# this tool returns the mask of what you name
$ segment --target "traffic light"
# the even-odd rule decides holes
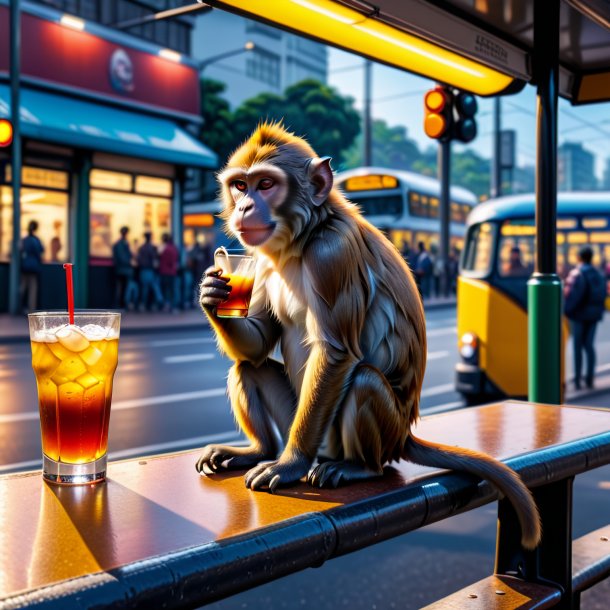
[[[9,147],[13,140],[13,128],[12,124],[9,120],[5,119],[0,119],[0,148]]]
[[[425,112],[424,113],[424,130],[427,136],[431,138],[443,141],[451,139],[453,120],[453,92],[449,87],[438,86],[433,89],[426,92],[424,99]]]
[[[474,116],[477,110],[476,97],[472,94],[464,92],[445,86],[438,86],[426,93],[424,99],[425,110],[424,121],[424,131],[428,137],[444,142],[452,140],[458,140],[465,143],[472,141],[476,137],[477,128]]]
[[[471,142],[477,136],[477,129],[476,122],[474,117],[477,111],[477,104],[476,97],[472,94],[464,92],[458,92],[455,96],[455,106],[456,114],[454,124],[454,138],[465,143]]]

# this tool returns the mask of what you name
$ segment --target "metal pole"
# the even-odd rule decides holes
[[[368,166],[372,166],[372,160],[371,105],[372,71],[372,62],[367,59],[364,65],[364,98],[363,121],[363,165]]]
[[[11,151],[11,170],[13,217],[13,224],[10,271],[9,280],[9,310],[11,314],[17,314],[21,311],[20,290],[21,255],[20,251],[21,231],[21,203],[20,199],[21,183],[22,148],[20,122],[20,91],[19,87],[20,75],[20,49],[21,43],[20,20],[20,0],[11,0],[10,5],[10,73],[11,95],[11,120],[13,128],[13,139]]]
[[[494,198],[502,196],[502,182],[501,159],[501,98],[498,96],[494,98],[494,108],[493,112],[494,116],[494,136],[493,145],[494,149],[492,165],[491,188],[491,197]]]
[[[558,54],[559,50],[559,0],[550,0],[544,3],[534,3],[534,70],[537,86],[537,160],[536,183],[536,264],[535,271],[528,283],[528,395],[530,401],[552,404],[560,404],[562,395],[561,378],[562,346],[561,335],[562,313],[562,283],[556,273],[557,157]]]
[[[442,265],[442,274],[440,280],[440,289],[442,294],[448,296],[447,267],[447,262],[449,258],[449,244],[450,238],[449,233],[450,211],[450,178],[451,156],[451,145],[450,141],[444,141],[439,143],[437,160],[438,166],[438,177],[441,185],[440,198],[440,250],[439,254]]]

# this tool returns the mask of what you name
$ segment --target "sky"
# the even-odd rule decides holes
[[[410,138],[416,140],[422,151],[433,142],[423,133],[423,94],[434,86],[434,82],[404,71],[374,63],[372,73],[372,116],[376,119],[384,119],[390,126],[404,125]],[[607,159],[610,155],[610,103],[581,106],[571,106],[567,101],[559,99],[558,142],[581,142],[586,150],[596,155],[595,175],[601,180]],[[517,166],[535,165],[536,101],[535,88],[528,85],[518,94],[503,97],[501,101],[502,113],[502,129],[516,129]],[[329,84],[344,94],[354,98],[356,108],[361,110],[363,105],[364,83],[364,61],[361,57],[329,47]],[[479,98],[477,115],[478,137],[466,147],[475,149],[482,157],[490,158],[492,149],[493,99]],[[455,143],[454,148],[457,152],[465,146]]]

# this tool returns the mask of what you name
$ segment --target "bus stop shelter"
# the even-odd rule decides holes
[[[530,84],[537,89],[536,216],[536,269],[528,283],[528,308],[529,400],[555,404],[561,403],[561,351],[562,285],[556,270],[557,146],[557,105],[559,95],[574,105],[610,101],[610,4],[601,0],[447,0],[433,3],[424,0],[292,0],[208,0],[208,4],[300,34],[388,65],[413,72],[459,89],[483,96],[508,95]]]

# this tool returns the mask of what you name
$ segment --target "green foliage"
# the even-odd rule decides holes
[[[232,119],[229,104],[222,96],[226,88],[225,84],[216,80],[202,79],[200,83],[201,97],[201,115],[203,119],[203,125],[200,132],[200,140],[219,155],[219,162],[222,163],[231,149],[231,145],[227,144],[228,140],[227,135],[231,133],[232,127]]]
[[[490,161],[481,157],[473,149],[466,149],[463,153],[452,154],[451,175],[452,184],[461,186],[473,192],[478,198],[489,195],[490,185]]]

